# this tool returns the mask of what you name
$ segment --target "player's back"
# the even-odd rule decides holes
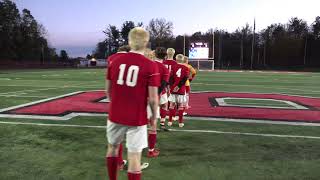
[[[177,66],[177,62],[173,60],[164,60],[163,63],[165,67],[169,70],[169,74],[170,73],[172,69],[176,64]]]
[[[187,80],[189,75],[189,68],[187,67],[183,64],[178,64],[178,63],[174,66],[173,67],[171,73],[171,77],[173,80],[173,85],[170,87],[173,94],[185,94],[185,84],[184,82],[181,87],[178,92],[173,92],[173,89],[183,80]]]
[[[169,71],[162,62],[155,60],[156,65],[157,64],[161,80],[162,82],[162,80],[168,82],[169,80]]]
[[[158,68],[154,62],[146,58],[142,54],[134,53],[130,52],[116,57],[109,68],[108,73],[108,78],[111,82],[111,106],[110,113],[109,117],[111,121],[117,123],[125,125],[134,126],[139,126],[147,124],[147,116],[146,112],[148,92],[148,86],[160,86]]]
[[[107,62],[108,66],[110,66],[114,60],[115,59],[119,56],[124,55],[122,54],[127,54],[124,52],[120,52],[116,53],[112,55],[107,58]]]

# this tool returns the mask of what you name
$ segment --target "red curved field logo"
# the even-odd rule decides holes
[[[198,118],[216,119],[233,120],[255,120],[279,122],[289,122],[320,123],[320,98],[315,98],[298,96],[294,96],[278,94],[264,94],[242,93],[207,92],[192,93],[190,97],[190,103],[192,107],[188,112],[188,116]],[[3,109],[0,109],[0,117],[15,118],[29,118],[55,120],[67,120],[77,116],[105,116],[109,108],[109,103],[105,98],[104,91],[92,91],[88,92],[77,92],[61,96]],[[249,104],[235,103],[236,102],[250,102]],[[255,104],[256,101],[260,103]]]

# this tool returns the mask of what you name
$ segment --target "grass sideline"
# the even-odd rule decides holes
[[[158,146],[162,150],[160,159],[142,159],[151,163],[150,168],[145,171],[143,178],[157,180],[168,179],[176,180],[247,179],[300,179],[319,179],[320,158],[319,153],[320,141],[316,139],[285,138],[246,136],[227,134],[195,133],[184,132],[170,132],[166,133],[159,133],[159,142]],[[0,124],[0,179],[69,179],[107,179],[104,164],[105,146],[106,142],[104,129],[81,129],[81,128],[14,125]],[[1,71],[0,76],[0,108],[8,107],[78,91],[104,89],[104,69],[71,69],[67,70],[29,70]],[[201,72],[193,84],[193,91],[249,92],[262,93],[280,93],[305,96],[320,97],[320,73],[314,73],[234,72]],[[195,119],[186,122],[185,129],[217,131],[227,131],[247,133],[313,136],[319,136],[319,127],[300,127],[283,125],[253,124],[226,122],[198,121]],[[0,121],[57,124],[72,124],[98,126],[105,126],[105,117],[78,117],[71,120],[61,122],[47,120],[15,119],[0,118]],[[120,180],[125,179],[126,173],[120,172]]]

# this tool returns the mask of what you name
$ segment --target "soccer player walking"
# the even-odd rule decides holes
[[[149,33],[142,28],[133,28],[129,34],[129,46],[132,48],[130,52],[115,58],[112,63],[108,68],[108,71],[106,83],[106,93],[109,99],[111,100],[109,112],[109,119],[107,123],[107,128],[108,148],[106,156],[106,163],[110,180],[117,180],[117,179],[119,144],[126,138],[126,146],[128,150],[128,180],[141,180],[141,156],[142,150],[148,146],[147,133],[147,126],[148,122],[147,115],[147,104],[149,103],[152,111],[152,115],[150,119],[151,130],[156,130],[157,126],[156,121],[156,115],[159,104],[158,93],[158,88],[160,85],[160,79],[157,65],[152,61],[145,57],[143,54],[149,40]]]
[[[195,77],[197,73],[195,69],[189,64],[189,58],[186,56],[184,56],[184,63],[188,68],[190,73],[187,81],[186,82],[186,96],[187,100],[186,109],[190,108],[191,106],[189,105],[190,97],[191,88],[191,84],[190,84]]]
[[[183,114],[185,110],[187,101],[186,94],[186,88],[185,84],[189,77],[189,71],[188,67],[185,66],[183,58],[185,57],[181,54],[176,55],[176,60],[178,64],[172,67],[171,71],[170,82],[170,91],[171,93],[169,97],[170,106],[169,109],[169,119],[168,126],[172,126],[172,120],[176,113],[177,108],[178,109],[179,123],[179,127],[184,127],[183,116]]]

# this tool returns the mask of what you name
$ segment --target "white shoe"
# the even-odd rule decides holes
[[[143,163],[141,166],[141,170],[143,170],[149,167],[149,163]]]
[[[123,160],[123,165],[126,166],[128,161],[127,160]]]
[[[184,127],[184,123],[179,123],[179,127],[182,128]]]
[[[167,124],[168,126],[172,126],[172,122],[168,122]]]
[[[184,116],[188,114],[189,113],[185,112],[183,114]]]
[[[178,121],[179,117],[178,116],[174,116],[176,117],[173,117],[173,121]]]

